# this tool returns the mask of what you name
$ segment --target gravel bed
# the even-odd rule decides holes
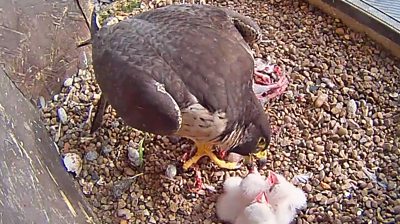
[[[290,179],[297,175],[311,177],[299,184],[308,195],[308,208],[299,213],[297,223],[400,223],[400,162],[399,158],[400,114],[399,108],[400,62],[363,34],[353,32],[338,20],[326,15],[303,1],[259,0],[220,1],[212,4],[231,7],[257,20],[269,42],[259,46],[262,56],[276,62],[290,72],[291,82],[286,93],[276,100],[270,103],[267,109],[276,132],[268,152],[268,162],[261,172],[271,169],[283,174]],[[200,161],[204,181],[210,188],[194,195],[190,190],[194,183],[194,171],[182,172],[180,157],[193,146],[188,140],[171,137],[146,135],[125,125],[111,108],[106,112],[104,125],[93,135],[89,134],[90,125],[100,93],[90,66],[64,82],[63,90],[48,102],[40,101],[43,119],[51,135],[57,144],[62,155],[73,153],[82,167],[76,178],[103,223],[218,223],[215,213],[215,202],[221,188],[221,184],[226,175],[244,175],[248,171],[244,168],[237,171],[226,171],[219,169],[206,158]],[[143,147],[143,165],[138,158],[138,149]],[[165,2],[159,1],[155,5],[162,6]]]

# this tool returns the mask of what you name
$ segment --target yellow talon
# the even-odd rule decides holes
[[[198,160],[204,156],[208,156],[215,164],[221,168],[230,169],[236,169],[239,167],[237,163],[228,162],[221,160],[213,153],[212,149],[212,145],[204,144],[196,144],[197,148],[197,151],[195,155],[183,164],[183,168],[186,170],[190,168],[193,164],[197,163]]]

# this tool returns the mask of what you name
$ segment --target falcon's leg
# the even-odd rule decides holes
[[[204,156],[208,156],[213,162],[221,168],[230,169],[235,169],[239,168],[239,167],[237,163],[232,163],[228,162],[218,159],[216,155],[212,152],[212,145],[206,144],[196,143],[197,149],[197,151],[195,155],[190,159],[184,163],[183,168],[186,170],[190,168],[193,164],[197,163],[198,160]]]

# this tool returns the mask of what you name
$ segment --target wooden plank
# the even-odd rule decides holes
[[[76,1],[50,0],[0,0],[0,63],[10,74],[11,79],[28,98],[36,98],[41,95],[47,99],[60,89],[62,82],[68,77],[77,72],[77,67],[82,63],[78,60],[84,58],[83,53],[88,48],[82,48],[78,49],[75,47],[78,42],[90,38],[89,29],[79,8]],[[89,4],[83,4],[85,8]],[[78,0],[82,2],[89,2],[82,0]]]
[[[39,118],[39,114],[34,106],[28,102],[6,75],[4,71],[0,69],[0,166],[0,223],[14,224],[37,223],[77,224],[92,223],[98,223],[89,205],[69,174],[63,168],[61,159],[54,145]]]

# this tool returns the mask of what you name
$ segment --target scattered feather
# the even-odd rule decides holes
[[[378,181],[377,176],[367,168],[365,167],[363,167],[363,171],[371,181],[377,184],[381,187],[385,189],[387,189],[387,184],[384,183],[380,181]]]
[[[293,177],[292,182],[293,184],[306,183],[307,183],[312,176],[312,174],[311,173],[308,173],[304,174],[300,174]]]
[[[76,174],[78,176],[80,173],[82,169],[82,160],[80,156],[78,154],[74,153],[66,153],[63,159],[64,166],[65,166],[68,172],[72,172]]]

